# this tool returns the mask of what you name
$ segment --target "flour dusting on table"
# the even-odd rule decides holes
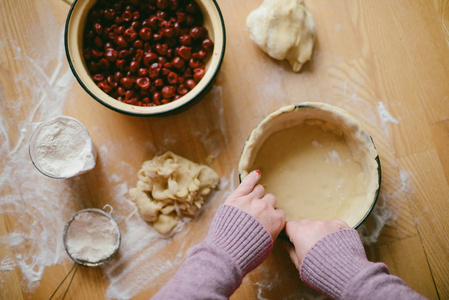
[[[227,136],[225,120],[223,108],[223,95],[222,86],[215,86],[211,90],[209,94],[211,102],[215,115],[214,121],[209,124],[197,129],[194,133],[199,139],[208,153],[214,157],[218,157],[222,150],[222,146],[228,144],[228,138]]]
[[[181,265],[190,249],[194,246],[189,238],[191,231],[184,226],[190,219],[185,219],[175,228],[171,237],[167,239],[163,237],[143,220],[140,216],[135,205],[126,194],[114,196],[114,203],[121,208],[121,215],[113,215],[118,222],[122,232],[122,242],[120,250],[120,257],[104,267],[104,270],[110,282],[106,292],[106,298],[123,299],[129,299],[148,288],[157,284],[162,285],[163,283],[159,278],[169,272],[173,272]],[[210,209],[213,203],[217,201],[222,201],[233,191],[234,187],[231,180],[225,178],[221,178],[219,186],[217,190],[212,192],[208,197],[202,211],[206,211]],[[177,251],[171,254],[165,254],[167,245],[174,242],[174,239],[184,241]],[[197,235],[199,231],[205,238],[208,226],[202,226],[202,229],[196,231]]]
[[[382,128],[383,128],[385,133],[388,139],[390,137],[389,135],[389,131],[387,125],[387,123],[399,124],[399,121],[391,116],[391,115],[387,110],[384,105],[383,102],[379,102],[377,109],[381,123]]]
[[[28,139],[22,134],[16,141],[9,138],[11,132],[18,131],[18,124],[21,119],[23,112],[15,107],[20,107],[25,113],[27,122],[39,121],[54,116],[62,114],[64,102],[72,86],[74,79],[64,59],[63,39],[60,40],[44,53],[36,53],[40,58],[26,54],[17,44],[14,40],[3,41],[3,46],[15,54],[15,61],[23,70],[19,75],[10,79],[12,84],[16,84],[25,90],[17,91],[17,94],[29,94],[31,98],[6,99],[0,102],[2,111],[9,111],[9,118],[4,114],[0,115],[0,137],[1,143],[0,154],[3,158],[0,163],[0,186],[5,196],[0,197],[0,213],[10,219],[12,225],[10,233],[0,237],[0,243],[9,244],[12,249],[12,256],[5,255],[0,262],[2,266],[16,267],[20,268],[23,278],[21,285],[22,289],[27,292],[34,290],[42,278],[45,267],[60,263],[65,253],[61,236],[67,215],[73,206],[70,188],[44,176],[37,171],[31,163],[28,154]],[[46,72],[51,62],[54,67],[51,73]],[[14,276],[6,273],[2,276]]]

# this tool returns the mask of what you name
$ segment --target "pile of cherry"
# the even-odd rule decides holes
[[[180,98],[194,88],[203,77],[205,72],[205,64],[215,44],[209,39],[207,30],[203,26],[203,15],[196,2],[189,0],[99,0],[88,13],[83,39],[83,53],[86,64],[93,79],[102,90],[117,100],[128,104],[142,106],[152,106],[165,104]]]

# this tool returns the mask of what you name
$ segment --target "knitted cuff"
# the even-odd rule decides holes
[[[273,246],[273,240],[268,232],[254,217],[236,207],[228,205],[221,205],[218,210],[212,222],[208,235],[206,239],[230,255],[235,260],[237,265],[242,272],[242,276],[244,276],[263,262],[270,252]]]
[[[345,287],[352,278],[363,269],[373,263],[367,260],[364,248],[357,231],[352,229],[338,231],[327,235],[312,247],[306,255],[300,267],[300,271],[301,279],[315,289],[325,294],[333,299],[340,299],[344,291]]]

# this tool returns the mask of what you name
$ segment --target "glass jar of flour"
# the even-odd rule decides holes
[[[34,125],[34,130],[31,136],[29,146],[29,152],[31,160],[36,168],[43,174],[49,177],[57,179],[63,179],[82,174],[94,168],[96,163],[97,152],[87,129],[82,123],[72,117],[64,116],[59,116],[37,123],[32,123],[27,125]]]

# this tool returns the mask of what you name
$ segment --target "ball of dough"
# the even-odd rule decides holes
[[[303,0],[264,0],[263,4],[247,16],[247,26],[250,32],[251,39],[265,52],[273,58],[280,60],[287,59],[291,65],[294,72],[298,72],[306,61],[310,60],[312,55],[316,31],[312,15],[307,9]]]

